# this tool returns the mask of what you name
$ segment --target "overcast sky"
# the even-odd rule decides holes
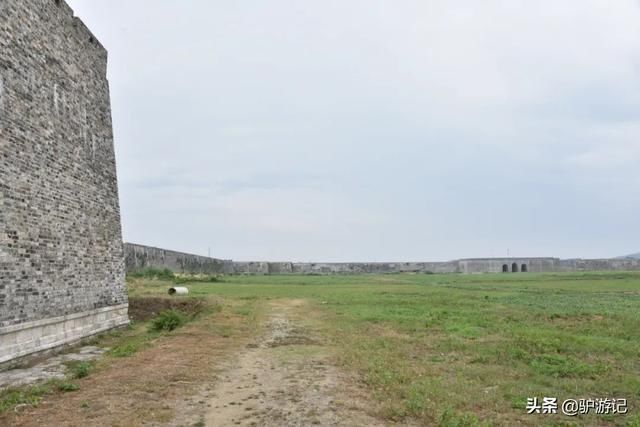
[[[636,0],[484,0],[245,0],[67,0],[110,52],[109,68],[124,240],[206,255],[239,260],[342,261],[419,261],[490,256],[520,256],[607,257],[640,251],[640,3]]]

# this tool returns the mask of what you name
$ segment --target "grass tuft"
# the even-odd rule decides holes
[[[185,324],[187,320],[186,316],[181,312],[177,310],[171,309],[161,313],[155,318],[151,322],[149,328],[151,331],[160,332],[164,331],[167,332],[172,331]]]
[[[84,361],[82,362],[73,362],[67,365],[70,370],[70,374],[73,379],[79,379],[87,377],[94,368],[94,364],[91,362]]]
[[[77,391],[81,388],[76,384],[71,382],[62,382],[57,385],[58,390],[62,391],[63,392],[72,392]]]

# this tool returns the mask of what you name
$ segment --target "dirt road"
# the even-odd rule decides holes
[[[270,305],[269,319],[263,336],[246,348],[222,375],[210,401],[211,406],[204,419],[207,426],[306,426],[311,425],[334,426],[372,426],[381,424],[364,412],[367,402],[355,388],[352,380],[331,365],[327,350],[322,341],[304,322],[305,305],[303,301],[282,301]]]

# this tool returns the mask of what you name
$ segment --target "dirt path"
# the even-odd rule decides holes
[[[351,426],[374,426],[383,424],[365,413],[366,401],[351,379],[330,364],[330,357],[320,338],[311,330],[303,319],[306,308],[303,300],[272,302],[266,330],[263,336],[247,347],[220,377],[217,385],[211,393],[210,409],[204,418],[205,426],[307,426],[311,425],[332,426],[340,425]]]
[[[157,340],[153,345],[129,357],[111,360],[107,366],[86,378],[76,381],[80,386],[79,392],[46,396],[38,407],[21,409],[0,416],[0,425],[15,426],[202,426],[215,427],[240,425],[249,426],[376,426],[385,424],[367,414],[374,406],[353,378],[331,364],[333,348],[328,346],[319,330],[322,325],[319,311],[313,311],[304,300],[280,300],[268,302],[262,311],[259,332],[242,317],[224,312],[203,319]],[[221,332],[225,325],[236,332],[231,337]]]

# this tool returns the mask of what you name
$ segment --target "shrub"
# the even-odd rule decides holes
[[[184,314],[177,310],[171,309],[161,313],[155,318],[151,321],[150,329],[157,332],[164,331],[172,331],[186,323],[186,318]]]
[[[60,391],[67,392],[71,392],[79,390],[79,386],[73,383],[69,382],[63,382],[58,384],[58,388]]]
[[[72,375],[72,377],[76,379],[80,379],[88,376],[93,367],[92,363],[88,362],[80,362],[70,366]]]

